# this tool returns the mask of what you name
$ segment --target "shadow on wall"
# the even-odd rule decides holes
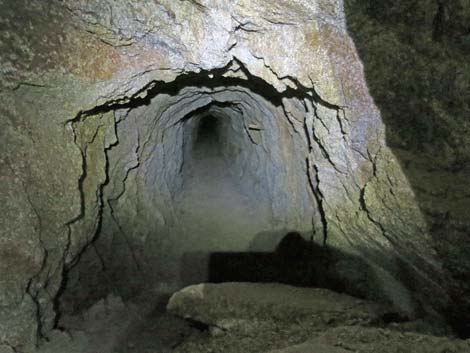
[[[367,0],[345,0],[345,8],[348,30],[355,43],[364,66],[366,78],[370,92],[381,112],[387,135],[387,145],[392,149],[409,181],[421,210],[426,217],[434,242],[434,246],[449,273],[460,285],[449,292],[457,305],[449,309],[449,318],[458,334],[463,337],[470,337],[470,300],[464,298],[470,298],[470,243],[468,239],[470,232],[470,196],[467,191],[470,174],[470,124],[468,117],[470,97],[470,27],[470,9],[464,5],[465,1],[420,0],[416,1],[400,0],[391,2]]]
[[[380,301],[392,304],[393,300],[388,297],[376,280],[373,271],[365,260],[345,253],[326,245],[320,245],[312,240],[307,240],[298,232],[272,231],[274,232],[262,232],[256,235],[249,250],[245,252],[188,252],[183,255],[180,270],[180,274],[184,285],[206,282],[218,283],[225,282],[277,282],[297,286],[326,288],[337,292],[344,293],[360,298]],[[261,246],[269,246],[273,241],[277,241],[273,251],[257,251]]]
[[[280,241],[274,252],[218,252],[210,254],[209,265],[209,281],[217,283],[224,282],[275,282],[301,286],[316,286],[318,277],[316,273],[320,268],[326,268],[328,261],[328,255],[326,251],[314,243],[307,241],[297,232],[288,232]]]

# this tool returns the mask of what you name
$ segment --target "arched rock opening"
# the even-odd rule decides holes
[[[292,98],[284,97],[265,82],[247,77],[247,71],[237,63],[227,69],[185,77],[155,89],[144,102],[131,102],[127,106],[106,108],[106,113],[81,118],[72,124],[79,137],[106,115],[116,116],[116,139],[106,151],[106,181],[101,188],[102,215],[94,240],[80,256],[80,260],[71,267],[63,296],[64,302],[71,303],[69,309],[86,306],[114,291],[125,299],[148,293],[173,291],[185,285],[209,280],[211,254],[217,252],[272,252],[284,231],[295,228],[310,237],[313,219],[318,236],[322,238],[324,223],[309,181],[306,159],[309,149],[308,140],[303,131],[301,121],[295,122],[286,115],[283,99],[299,109],[306,110],[303,99],[314,100],[306,91],[291,92]],[[259,234],[273,234],[264,238]],[[301,134],[301,139],[291,137]]]

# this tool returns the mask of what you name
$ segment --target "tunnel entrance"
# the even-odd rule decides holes
[[[98,122],[104,113],[114,115],[117,142],[106,150],[107,180],[101,191],[102,207],[100,224],[93,242],[81,255],[79,260],[68,272],[68,280],[61,300],[62,306],[82,310],[112,292],[125,301],[155,293],[171,293],[186,285],[210,280],[211,255],[217,253],[274,252],[281,238],[291,229],[310,235],[314,217],[318,226],[322,228],[321,215],[311,189],[305,158],[309,151],[309,142],[301,123],[287,115],[285,105],[299,116],[306,113],[303,101],[308,93],[289,91],[281,95],[274,87],[251,75],[237,63],[229,68],[196,74],[183,75],[171,83],[157,85],[149,91],[146,99],[137,99],[124,106],[106,107],[74,125],[77,135],[87,130],[93,121]]]
[[[350,163],[355,163],[345,142],[338,111],[332,106],[317,100],[314,91],[287,89],[283,94],[238,66],[228,76],[225,70],[185,75],[168,84],[155,84],[144,99],[136,99],[125,105],[107,106],[74,123],[74,132],[78,141],[84,141],[84,166],[96,163],[87,143],[97,140],[92,127],[101,127],[103,118],[112,119],[117,141],[104,144],[105,177],[96,194],[99,199],[96,233],[67,272],[67,282],[57,305],[61,313],[72,314],[87,312],[105,300],[136,304],[142,310],[162,315],[162,301],[156,304],[156,298],[165,298],[187,285],[204,282],[246,281],[253,282],[279,282],[299,286],[317,286],[369,299],[389,301],[388,295],[405,298],[405,307],[409,298],[405,288],[390,276],[393,293],[384,293],[374,268],[366,260],[339,250],[325,252],[327,225],[323,196],[319,190],[318,159],[330,174],[323,175],[322,184],[339,175],[348,179]],[[296,230],[293,240],[299,256],[283,251],[282,240],[291,230]],[[345,183],[328,189],[331,203],[345,195]],[[81,187],[86,188],[89,176],[85,172]],[[360,212],[369,212],[363,199]],[[76,232],[71,226],[71,240]],[[69,323],[59,319],[59,325]],[[316,236],[308,242],[310,235]]]
[[[73,122],[74,133],[83,153],[85,166],[96,165],[97,154],[102,153],[105,176],[84,173],[79,186],[84,190],[93,189],[93,182],[98,182],[98,207],[90,198],[83,198],[83,209],[97,208],[97,218],[84,226],[80,218],[70,226],[70,242],[86,238],[77,232],[86,228],[92,235],[66,273],[67,279],[57,306],[64,318],[57,321],[59,327],[83,326],[95,320],[84,321],[74,314],[114,311],[109,305],[117,305],[118,320],[123,306],[136,306],[139,317],[144,312],[148,321],[159,320],[164,314],[162,305],[171,294],[188,285],[203,282],[247,281],[252,282],[279,282],[299,286],[316,286],[350,294],[356,297],[387,301],[389,293],[384,293],[371,264],[362,258],[336,250],[325,252],[327,221],[320,191],[316,158],[329,166],[330,175],[323,182],[338,174],[348,177],[347,163],[353,161],[337,152],[348,150],[341,139],[329,140],[333,132],[343,133],[337,110],[327,104],[316,101],[314,92],[289,89],[281,94],[268,84],[243,72],[244,78],[228,76],[226,70],[182,76],[169,84],[155,84],[145,99],[134,99],[128,104],[102,107]],[[97,138],[107,118],[117,138],[111,142]],[[390,286],[398,286],[399,297],[408,300],[408,292],[396,281]],[[293,253],[282,239],[292,230]],[[342,188],[334,188],[330,201],[346,191]],[[402,319],[393,312],[390,320]],[[97,142],[98,151],[89,146]]]
[[[240,158],[246,159],[249,154],[256,154],[256,146],[250,139],[244,127],[243,117],[239,115],[228,116],[220,105],[206,107],[205,112],[192,116],[185,124],[183,133],[186,144],[184,150],[182,172],[182,185],[175,197],[175,209],[179,220],[178,224],[172,231],[174,237],[181,240],[179,247],[180,254],[179,276],[183,285],[205,282],[210,280],[211,259],[215,252],[236,252],[249,251],[253,238],[258,234],[273,229],[274,220],[269,199],[263,195],[265,191],[256,179],[250,165],[242,164]]]
[[[241,276],[231,278],[226,269],[235,266],[247,272],[251,259],[258,259],[251,265],[260,267],[259,256],[271,256],[287,231],[295,229],[311,234],[312,217],[319,214],[312,194],[304,158],[308,151],[308,141],[302,130],[286,117],[281,95],[272,87],[258,79],[249,80],[224,76],[224,71],[216,71],[209,80],[206,73],[181,78],[152,92],[148,100],[132,102],[129,107],[115,107],[108,112],[116,119],[117,143],[106,151],[108,181],[103,187],[101,195],[103,204],[101,224],[94,240],[81,255],[79,261],[67,273],[68,280],[61,295],[58,307],[64,318],[57,322],[64,327],[76,325],[74,314],[94,312],[97,305],[105,311],[109,302],[119,305],[120,301],[137,305],[139,311],[149,314],[148,322],[162,316],[162,304],[170,294],[187,285],[209,281],[244,280]],[[282,272],[288,276],[294,272],[279,267],[288,267],[293,261],[280,263],[275,255],[278,274],[273,278],[263,275],[258,281],[282,281]],[[85,124],[76,124],[77,135],[88,128]],[[248,254],[248,258],[241,258],[243,266],[237,266],[238,254]],[[303,109],[297,97],[291,97],[298,108]],[[294,261],[296,268],[303,265],[298,261]],[[214,265],[222,270],[214,272]]]

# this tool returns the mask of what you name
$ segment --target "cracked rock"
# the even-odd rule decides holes
[[[418,182],[411,183],[385,136],[386,127],[366,83],[363,63],[348,32],[343,1],[329,0],[172,1],[132,2],[123,0],[0,1],[0,141],[0,343],[29,353],[56,328],[61,314],[82,312],[113,293],[126,302],[143,294],[167,293],[219,276],[213,264],[232,255],[247,261],[249,269],[236,274],[245,280],[248,274],[261,281],[273,281],[271,271],[256,271],[259,256],[269,264],[281,239],[293,229],[301,235],[305,249],[318,249],[314,256],[299,256],[298,271],[289,272],[300,277],[305,268],[319,277],[309,282],[382,302],[411,317],[444,314],[455,301],[466,275],[465,251],[459,247],[458,256],[443,257],[433,249],[442,240],[430,236],[429,216],[423,215]],[[467,193],[458,191],[458,213],[438,211],[442,222],[452,218],[461,235],[466,233]],[[468,178],[464,172],[453,184],[466,185]],[[449,260],[456,273],[448,274]],[[432,191],[440,196],[446,188]],[[457,21],[458,32],[465,21]]]

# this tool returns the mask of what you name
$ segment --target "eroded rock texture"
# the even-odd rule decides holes
[[[145,291],[173,290],[185,283],[187,255],[204,264],[208,253],[222,251],[273,251],[283,230],[293,228],[310,233],[313,224],[316,241],[343,255],[329,265],[337,280],[345,283],[345,290],[392,303],[398,311],[410,316],[442,310],[451,302],[447,291],[456,280],[446,275],[409,181],[386,142],[384,124],[366,86],[362,65],[346,29],[342,1],[191,1],[128,2],[124,1],[50,1],[0,0],[1,132],[0,344],[28,352],[54,328],[60,292],[69,309],[88,305],[114,290],[126,299]],[[203,207],[194,200],[185,198],[195,175],[200,177],[196,163],[213,163],[206,156],[218,160],[214,170],[229,175],[240,194],[239,204],[251,204],[256,221],[248,222],[244,211],[227,216],[224,203],[213,212],[243,230],[238,238],[229,233],[219,239],[213,228],[190,228],[200,214],[183,215],[185,210]],[[266,231],[273,233],[257,239],[256,234]],[[208,276],[198,270],[193,279]]]
[[[444,337],[433,336],[432,331],[416,322],[386,324],[383,319],[390,308],[320,288],[301,288],[275,284],[231,283],[222,284],[201,284],[185,288],[172,296],[168,304],[168,310],[177,315],[208,325],[208,334],[194,335],[177,347],[175,351],[181,353],[189,352],[193,353],[210,351],[219,352],[300,352],[344,353],[352,351],[360,353],[379,352],[396,353],[411,350],[418,352],[468,352],[470,342]]]
[[[348,28],[358,48],[365,67],[366,78],[372,94],[380,109],[387,128],[387,143],[393,150],[415,193],[416,198],[429,226],[435,248],[443,260],[444,266],[459,284],[452,291],[455,300],[461,301],[456,313],[468,322],[470,308],[463,298],[468,297],[470,280],[470,251],[468,242],[470,211],[470,199],[468,193],[468,182],[470,174],[469,118],[470,67],[468,59],[470,52],[470,11],[469,2],[460,0],[444,1],[421,0],[411,3],[407,1],[396,1],[392,4],[364,1],[346,1],[345,6]]]

